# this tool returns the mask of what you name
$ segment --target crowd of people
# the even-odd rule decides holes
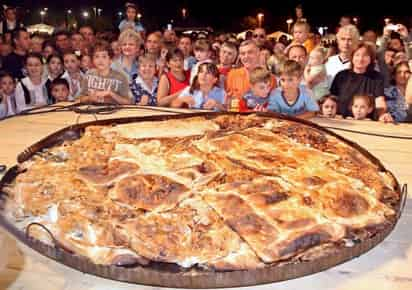
[[[101,31],[97,32],[89,25],[82,26],[75,32],[60,30],[50,37],[37,34],[32,35],[16,20],[14,7],[5,9],[5,19],[0,26],[0,118],[16,115],[36,107],[71,101],[159,106],[224,111],[271,111],[303,118],[310,118],[317,115],[329,118],[351,118],[359,120],[368,119],[386,122],[409,122],[412,118],[412,101],[411,54],[409,48],[409,31],[403,24],[390,24],[384,27],[381,35],[372,30],[367,30],[361,35],[357,27],[344,16],[335,35],[336,41],[323,41],[318,33],[314,33],[305,18],[297,19],[292,28],[292,38],[268,39],[264,28],[257,28],[246,34],[246,39],[238,39],[229,33],[179,35],[169,27],[163,31],[147,32],[141,24],[135,21],[138,13],[137,7],[130,3],[126,8],[126,19],[119,24],[119,33]]]

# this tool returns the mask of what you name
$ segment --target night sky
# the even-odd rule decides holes
[[[371,4],[378,1],[350,1],[346,0],[340,1],[333,0],[329,1],[292,1],[286,0],[282,1],[274,0],[270,1],[260,0],[239,0],[235,1],[223,0],[190,0],[172,1],[141,0],[133,2],[138,4],[142,11],[144,24],[152,29],[164,27],[172,18],[176,25],[211,26],[217,30],[239,31],[243,28],[240,24],[244,16],[256,16],[260,11],[265,14],[264,26],[270,31],[281,29],[286,30],[286,19],[294,15],[294,7],[298,4],[303,4],[305,16],[313,26],[323,25],[331,28],[336,27],[340,15],[345,14],[360,17],[360,26],[361,30],[368,28],[380,29],[383,24],[383,18],[389,16],[410,26],[410,21],[412,17],[412,7],[408,7],[404,2],[394,0],[390,1],[384,0],[379,2],[388,2],[384,4]],[[122,10],[122,4],[127,1],[105,0],[82,0],[60,0],[56,1],[44,0],[36,0],[37,11],[32,0],[15,0],[10,2],[22,5],[31,8],[32,13],[36,13],[40,7],[49,7],[50,13],[61,14],[64,8],[75,9],[76,13],[80,14],[79,9],[95,6],[103,8],[103,15],[108,18],[115,17],[115,13]],[[185,6],[188,10],[188,18],[182,24],[181,10]]]

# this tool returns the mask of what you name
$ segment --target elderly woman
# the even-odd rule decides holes
[[[393,74],[393,85],[385,89],[385,95],[389,112],[392,116],[397,122],[404,122],[407,116],[407,112],[408,106],[405,99],[406,87],[411,74],[408,62],[401,62],[395,66]]]
[[[353,52],[351,60],[351,68],[339,72],[334,79],[331,87],[330,92],[338,98],[338,114],[345,116],[343,117],[351,116],[351,111],[349,107],[353,96],[358,95],[367,95],[373,97],[375,101],[376,111],[376,117],[381,121],[388,122],[392,122],[393,120],[390,114],[386,112],[387,106],[384,95],[384,83],[382,75],[378,72],[374,70],[375,65],[376,53],[373,45],[366,43],[360,43]]]

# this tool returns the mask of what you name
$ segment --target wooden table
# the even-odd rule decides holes
[[[245,288],[241,289],[265,290],[269,289],[276,290],[280,289],[297,290],[331,290],[412,290],[412,202],[408,201],[404,213],[394,231],[378,246],[360,257],[326,271],[301,278],[283,282]],[[7,259],[7,265],[4,269],[0,269],[0,289],[21,290],[47,289],[54,290],[122,290],[130,289],[152,290],[161,288],[128,284],[104,279],[79,272],[47,258],[28,248],[0,229],[0,265]],[[405,183],[412,184],[412,172],[411,168],[412,152],[412,140],[402,138],[412,138],[412,125],[401,124],[395,125],[364,121],[317,119],[312,121],[325,126],[336,128],[334,131],[364,147],[382,161],[385,166],[395,174],[401,184]],[[17,154],[25,148],[45,136],[61,128],[76,122],[80,115],[71,112],[60,112],[40,115],[14,117],[0,122],[0,164],[11,166],[15,164]],[[130,116],[140,116],[166,113],[147,109],[120,111],[112,115],[98,115],[97,119]],[[394,135],[400,138],[388,138],[366,135],[339,129],[372,133],[379,135]],[[83,122],[95,120],[93,115],[81,115],[79,121]],[[185,112],[185,110],[175,110]]]

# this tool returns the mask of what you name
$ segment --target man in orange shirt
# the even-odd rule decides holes
[[[240,44],[239,51],[239,55],[240,61],[243,66],[241,68],[233,69],[229,73],[226,82],[226,91],[229,98],[236,98],[239,102],[239,111],[247,111],[247,107],[244,100],[243,101],[243,96],[250,90],[249,73],[257,67],[259,66],[259,49],[257,44],[252,40],[246,40]],[[271,89],[276,88],[276,78],[272,75],[271,85]],[[228,103],[230,108],[230,101],[226,103]]]

